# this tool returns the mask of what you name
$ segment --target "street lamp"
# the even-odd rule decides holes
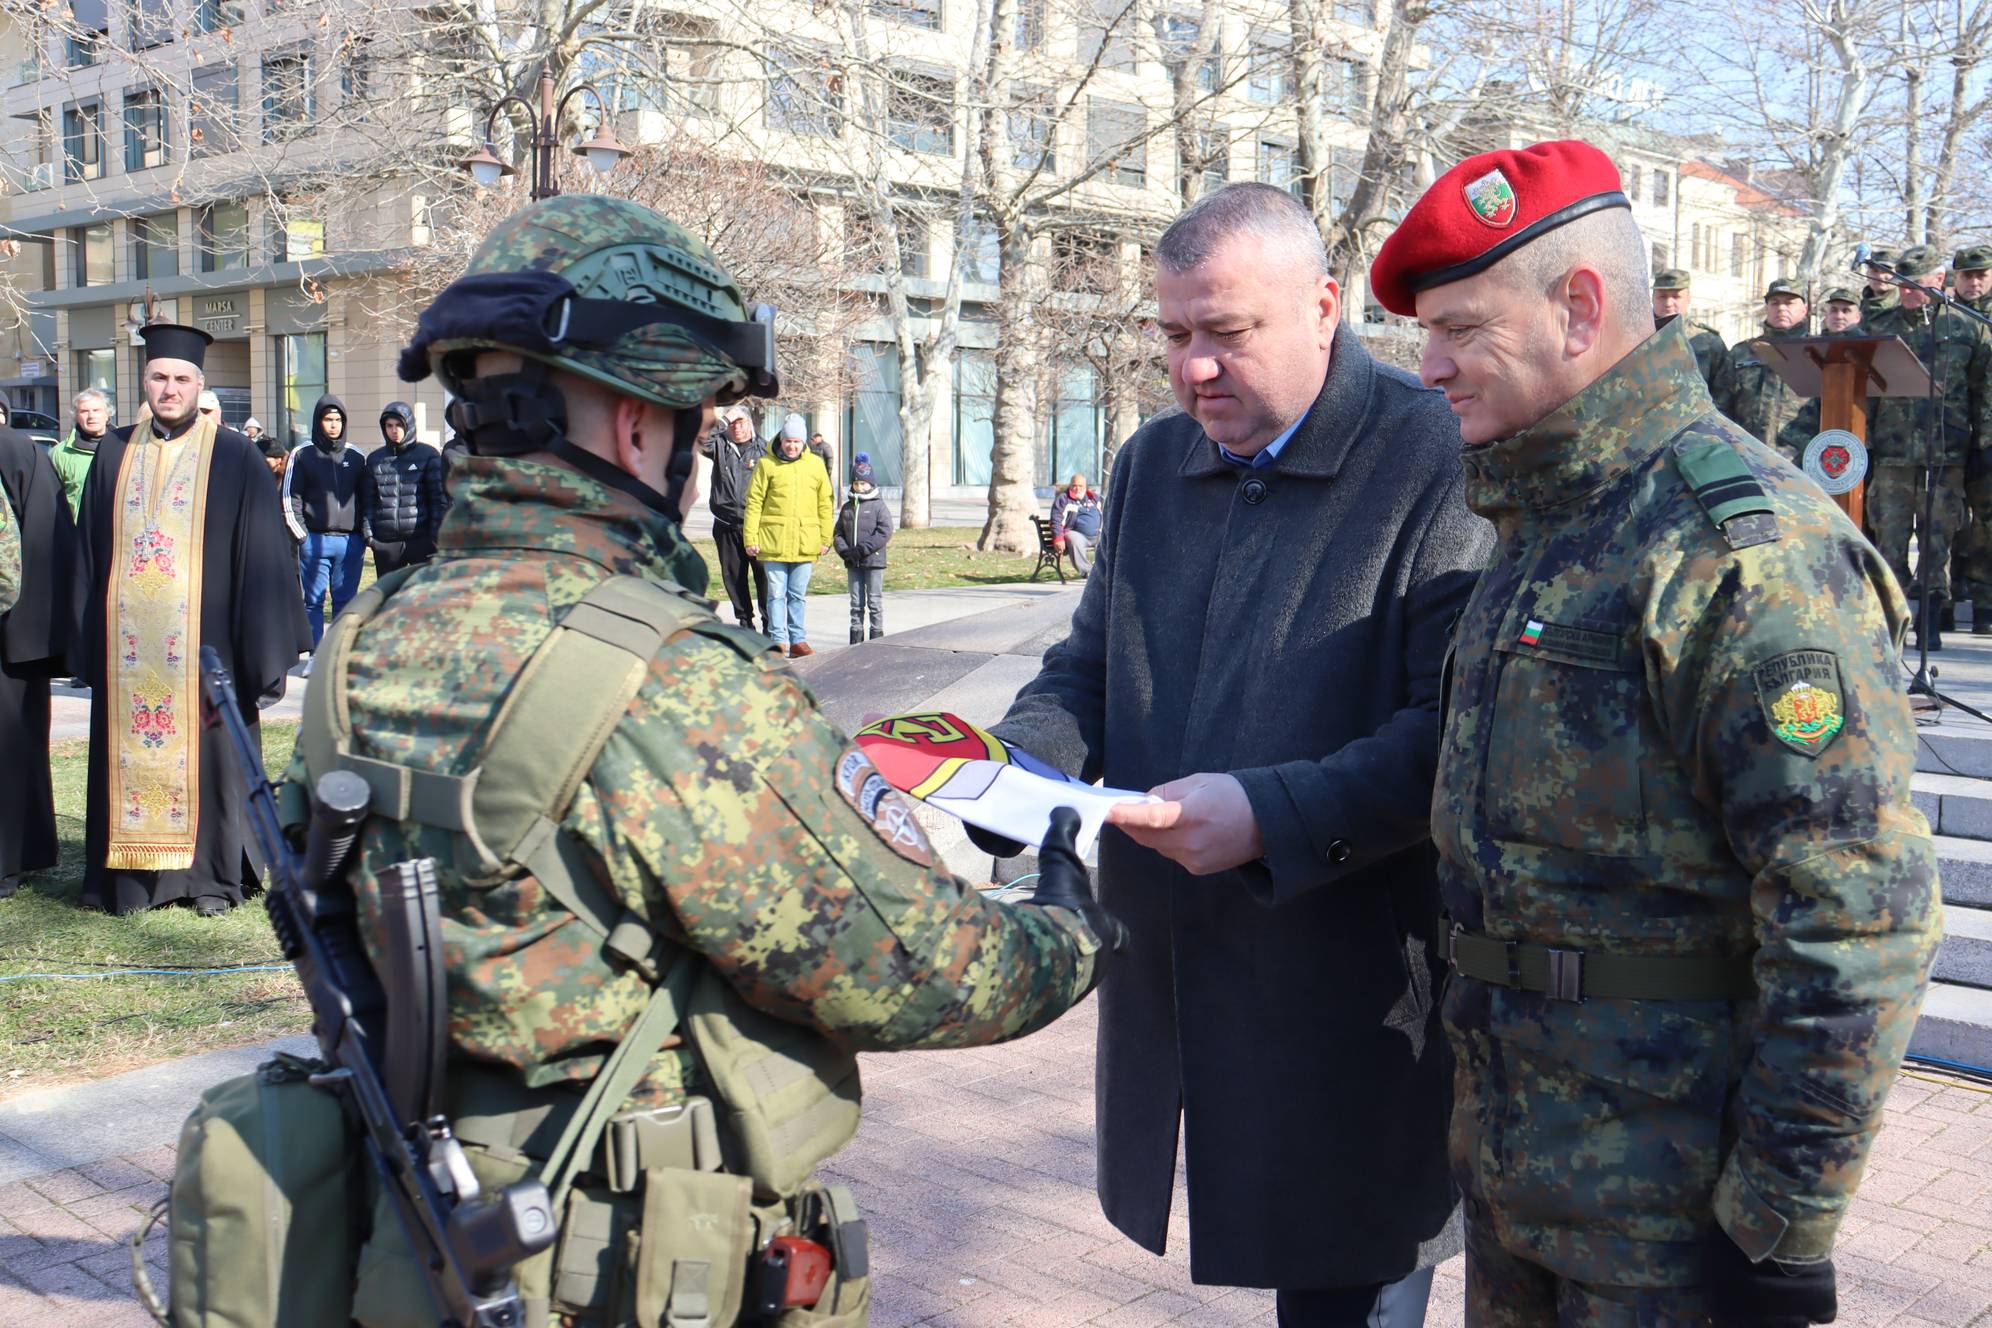
[[[578,84],[555,102],[553,77],[543,65],[538,87],[538,109],[517,95],[506,95],[488,113],[484,141],[477,153],[457,161],[457,166],[469,173],[478,187],[489,187],[517,171],[495,153],[493,132],[497,116],[510,104],[522,109],[533,124],[533,181],[529,198],[537,201],[558,195],[556,153],[560,146],[557,133],[569,100],[581,92],[593,95],[601,109],[601,119],[593,137],[572,147],[598,173],[607,175],[630,150],[617,141],[608,122],[608,105],[600,92],[589,83]]]

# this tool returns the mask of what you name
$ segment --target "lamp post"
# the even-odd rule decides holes
[[[617,141],[608,122],[608,102],[592,84],[584,83],[575,86],[555,101],[553,76],[543,64],[538,86],[539,107],[535,108],[523,98],[509,94],[494,105],[488,113],[484,141],[478,152],[455,163],[469,174],[480,188],[497,184],[503,177],[516,174],[516,169],[495,153],[493,131],[498,114],[511,104],[523,109],[533,125],[531,201],[538,201],[558,195],[557,173],[558,129],[570,99],[583,92],[593,95],[602,111],[600,122],[592,138],[574,145],[573,152],[584,157],[598,173],[606,175],[629,150]]]

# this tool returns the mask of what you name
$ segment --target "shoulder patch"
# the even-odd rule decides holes
[[[1757,666],[1752,673],[1761,708],[1774,737],[1807,758],[1815,758],[1830,746],[1844,726],[1843,692],[1837,658],[1831,651],[1801,650],[1781,654]]]
[[[912,804],[886,781],[863,751],[848,748],[837,759],[833,780],[838,793],[870,827],[874,833],[891,851],[921,867],[932,867],[936,860],[934,850],[915,814]]]
[[[1779,539],[1780,533],[1774,508],[1747,462],[1728,439],[1691,433],[1675,442],[1672,449],[1676,468],[1712,524],[1716,526],[1732,549],[1741,549]]]

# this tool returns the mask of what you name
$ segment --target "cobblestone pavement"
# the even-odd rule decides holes
[[[867,1114],[863,1131],[833,1170],[852,1185],[870,1220],[877,1287],[874,1326],[1033,1327],[1271,1324],[1270,1292],[1195,1286],[1187,1276],[1186,1218],[1180,1178],[1167,1258],[1155,1258],[1121,1238],[1101,1217],[1092,1189],[1091,1096],[1093,1013],[1090,1003],[1047,1033],[1007,1048],[866,1058]],[[1840,1239],[1841,1328],[1992,1328],[1992,1095],[1956,1083],[1904,1076],[1892,1093],[1873,1163]],[[127,1240],[165,1188],[172,1150],[163,1148],[0,1186],[0,1324],[8,1328],[122,1328],[150,1322],[132,1298]],[[1458,1260],[1439,1270],[1428,1325],[1449,1328],[1462,1322]],[[163,1285],[163,1239],[155,1233],[147,1253]]]

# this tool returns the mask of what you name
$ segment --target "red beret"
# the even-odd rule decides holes
[[[1603,151],[1582,141],[1568,140],[1478,154],[1461,162],[1431,185],[1383,244],[1368,274],[1372,292],[1388,311],[1412,316],[1417,292],[1474,276],[1547,232],[1586,215],[1612,208],[1630,208],[1617,167]]]

